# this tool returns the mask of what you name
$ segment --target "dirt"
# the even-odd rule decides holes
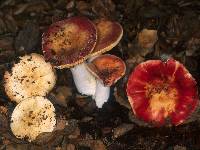
[[[200,34],[199,30],[200,24],[200,0],[172,0],[168,1],[164,0],[87,0],[83,1],[69,0],[5,0],[0,2],[0,81],[1,85],[0,90],[0,150],[24,150],[28,149],[33,150],[41,149],[70,150],[102,150],[106,149],[111,150],[200,150],[200,112],[199,110],[185,123],[176,127],[172,126],[166,126],[158,128],[151,126],[139,120],[133,115],[124,90],[130,73],[137,64],[149,59],[160,59],[165,60],[166,58],[173,57],[183,63],[196,80],[200,90]],[[40,135],[35,142],[29,143],[24,140],[17,139],[10,130],[9,124],[11,114],[16,104],[10,101],[4,91],[3,82],[3,75],[5,71],[10,69],[19,56],[33,52],[42,54],[41,47],[41,40],[42,34],[48,27],[52,23],[75,15],[83,15],[93,20],[101,18],[106,18],[117,21],[122,25],[124,32],[123,37],[119,44],[108,53],[118,56],[126,62],[127,70],[125,76],[111,88],[111,95],[107,103],[103,105],[103,109],[98,109],[92,98],[81,95],[77,92],[69,69],[57,70],[58,79],[55,87],[48,96],[56,108],[58,126],[53,133],[47,133]],[[137,35],[143,28],[157,30],[158,36],[158,40],[151,49],[139,49],[137,46]]]

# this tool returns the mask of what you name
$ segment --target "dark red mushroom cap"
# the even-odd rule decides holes
[[[154,123],[159,126],[164,124],[166,120],[170,120],[173,125],[178,125],[185,121],[189,116],[195,109],[198,103],[198,94],[196,82],[195,80],[188,71],[182,64],[175,60],[170,59],[163,63],[161,60],[150,60],[142,63],[137,66],[130,76],[127,85],[127,90],[128,99],[134,112],[137,117],[147,122]]]
[[[97,57],[91,61],[88,65],[89,72],[90,70],[92,74],[102,81],[105,86],[110,86],[112,85],[120,79],[125,73],[126,68],[125,64],[122,59],[116,56],[108,54],[106,54]]]
[[[117,22],[111,21],[104,19],[98,19],[100,20],[96,20],[95,22],[97,29],[98,36],[97,43],[95,47],[90,56],[95,56],[99,54],[105,53],[105,52],[110,50],[118,44],[122,37],[123,33],[123,29],[121,25]]]
[[[47,31],[43,34],[42,41],[42,47],[44,55],[46,60],[51,62],[55,67],[60,68],[66,68],[73,67],[73,66],[82,62],[86,59],[87,55],[91,53],[94,48],[96,44],[97,38],[97,33],[95,25],[88,19],[84,17],[73,17],[68,19],[57,22],[51,25]]]

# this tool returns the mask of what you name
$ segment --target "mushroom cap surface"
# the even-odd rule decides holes
[[[95,58],[88,64],[88,68],[91,73],[101,81],[106,86],[110,86],[114,84],[116,82],[125,74],[126,66],[123,60],[120,58],[116,56],[108,54],[104,54],[106,55],[101,55]]]
[[[104,19],[98,19],[100,20],[96,20],[95,23],[96,25],[98,38],[97,39],[97,43],[94,49],[90,55],[90,56],[94,56],[105,53],[106,52],[110,50],[118,44],[121,39],[123,35],[123,29],[121,25],[117,22],[112,21]]]
[[[88,55],[92,52],[96,44],[97,38],[97,31],[95,26],[90,20],[85,17],[81,17],[77,16],[78,17],[74,17],[53,23],[43,35],[42,38],[42,47],[45,58],[48,61],[57,68],[61,69],[64,68],[69,68],[81,63],[85,60],[86,60]]]
[[[51,132],[53,131],[56,124],[55,111],[55,109],[52,103],[47,99],[46,98],[37,96],[38,97],[32,97],[21,102],[16,106],[12,114],[11,118],[11,122],[10,126],[13,133],[16,137],[21,139],[25,138],[26,139],[30,142],[36,139],[37,136],[41,133],[47,132]]]
[[[43,56],[35,53],[31,53],[33,54],[23,56],[19,58],[19,62],[15,64],[12,68],[11,72],[7,71],[5,72],[4,77],[5,82],[4,87],[5,87],[5,91],[8,96],[12,101],[16,101],[18,103],[21,101],[30,97],[37,96],[45,96],[54,86],[56,82],[56,77],[55,72],[51,64],[46,62]]]

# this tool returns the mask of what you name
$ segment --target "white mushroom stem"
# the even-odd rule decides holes
[[[87,70],[86,65],[85,63],[80,63],[82,64],[77,65],[74,67],[70,69],[72,73],[74,81],[75,84],[78,91],[79,92],[82,94],[87,95],[91,95],[92,97],[95,93],[96,87],[96,80],[94,76]]]
[[[96,90],[95,94],[93,98],[95,99],[96,104],[98,108],[102,108],[103,104],[109,99],[110,93],[110,87],[108,86],[104,86],[104,85],[101,81],[97,79],[96,84]]]
[[[101,81],[97,79],[96,84],[96,90],[94,95],[93,96],[94,101],[95,99],[96,105],[98,108],[102,108],[103,104],[109,99],[110,93],[110,87],[108,86],[104,86],[102,82]],[[91,57],[88,59],[88,62],[90,62],[102,54],[98,54],[98,55]]]

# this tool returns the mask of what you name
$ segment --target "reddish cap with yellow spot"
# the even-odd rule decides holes
[[[137,117],[147,122],[153,123],[159,126],[164,124],[166,120],[170,120],[173,125],[178,125],[184,122],[195,109],[197,105],[198,101],[198,94],[196,82],[195,80],[188,71],[182,64],[175,60],[170,59],[163,63],[161,60],[150,60],[142,63],[137,66],[130,76],[127,85],[127,90],[126,88],[128,99],[134,112]]]
[[[92,51],[94,48],[96,44],[97,38],[97,33],[95,25],[88,19],[84,17],[73,17],[68,19],[57,22],[51,25],[47,31],[43,34],[42,41],[42,47],[44,55],[46,60],[51,62],[55,67],[60,68],[69,68],[83,62]]]
[[[95,58],[88,64],[88,68],[91,73],[95,76],[102,81],[105,86],[110,86],[119,80],[125,73],[126,68],[125,64],[122,59],[116,56],[108,54],[106,54]]]

